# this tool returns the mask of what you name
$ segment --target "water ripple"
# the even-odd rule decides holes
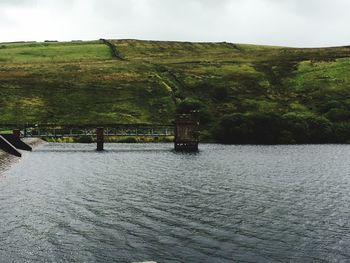
[[[94,145],[66,144],[47,144],[27,156],[10,170],[5,170],[0,178],[0,262],[130,262],[152,260],[163,262],[345,262],[350,259],[350,194],[348,190],[350,185],[350,146],[333,145],[313,146],[237,146],[203,145],[199,154],[180,154],[172,152],[172,144],[144,144],[132,145],[108,144],[106,153],[95,153]]]

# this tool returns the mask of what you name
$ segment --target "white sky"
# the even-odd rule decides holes
[[[350,45],[350,0],[0,0],[0,42],[27,40],[84,40],[106,38],[118,39],[123,38],[149,39],[154,40],[206,41],[224,41],[236,43],[245,43],[305,47],[327,46]]]

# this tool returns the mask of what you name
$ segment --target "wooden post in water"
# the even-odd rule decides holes
[[[97,137],[97,151],[103,151],[104,149],[104,128],[100,127],[99,128],[98,127],[96,131]]]
[[[13,134],[16,139],[20,139],[21,131],[18,129],[14,129],[13,132]]]
[[[177,117],[175,127],[175,139],[174,141],[175,151],[190,152],[198,152],[199,136],[199,125],[198,112],[192,112],[189,114],[179,114]]]

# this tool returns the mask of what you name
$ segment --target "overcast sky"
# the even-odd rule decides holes
[[[201,41],[224,41],[238,43],[264,44],[302,47],[325,46],[350,45],[350,0],[0,0],[0,42],[26,40],[84,40],[104,38],[129,38],[159,40]]]

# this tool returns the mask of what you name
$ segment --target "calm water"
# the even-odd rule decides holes
[[[94,153],[94,145],[47,144],[26,155],[21,160],[0,176],[0,262],[132,262],[151,260],[163,262],[350,262],[350,146],[331,145],[321,146],[239,146],[201,145],[201,153],[192,155],[173,153],[171,144],[145,145],[107,145],[108,151],[104,153]]]

